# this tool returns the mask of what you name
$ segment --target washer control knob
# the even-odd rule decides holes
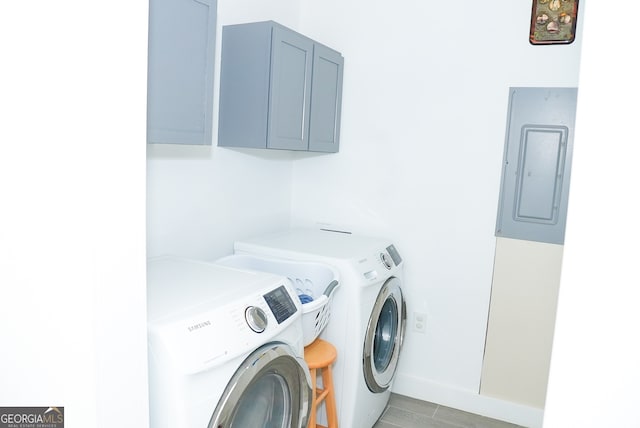
[[[268,324],[268,320],[266,314],[261,308],[253,306],[248,306],[245,311],[245,319],[248,325],[254,332],[261,333],[265,330]]]
[[[383,264],[386,268],[390,270],[391,269],[393,265],[391,260],[390,259],[388,254],[383,252],[384,253],[380,253],[380,258]]]

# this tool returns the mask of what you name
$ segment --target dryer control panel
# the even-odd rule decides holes
[[[402,258],[400,256],[394,245],[389,245],[386,249],[394,264],[397,266],[402,262]]]
[[[368,257],[363,258],[358,261],[358,268],[362,270],[364,278],[371,282],[394,274],[395,271],[403,261],[394,245],[389,245],[387,246]]]
[[[381,253],[380,254],[380,258],[383,264],[386,268],[390,270],[393,266],[392,260],[388,254],[388,253],[383,252]]]

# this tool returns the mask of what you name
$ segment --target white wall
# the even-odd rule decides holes
[[[345,65],[341,150],[338,155],[324,158],[301,158],[294,166],[293,224],[333,223],[359,232],[393,237],[405,259],[407,310],[427,312],[427,334],[408,332],[395,390],[419,398],[462,405],[462,400],[451,395],[478,394],[495,247],[494,231],[506,121],[508,87],[513,86],[577,86],[580,39],[568,46],[531,46],[528,40],[531,3],[500,0],[491,3],[471,2],[453,5],[449,2],[406,1],[394,4],[377,0],[366,2],[331,0],[320,2],[302,0],[302,28],[308,35],[343,52]]]
[[[0,35],[3,65],[0,71],[0,356],[0,406],[65,406],[66,428],[113,427],[139,428],[147,425],[144,196],[146,81],[146,32],[147,3],[117,0],[104,3],[77,1],[53,2],[37,0],[28,2],[0,2]]]
[[[290,154],[282,152],[266,153],[257,153],[250,150],[232,150],[213,147],[185,147],[164,145],[149,147],[147,173],[147,217],[148,255],[174,254],[179,256],[213,260],[232,253],[234,240],[262,233],[275,229],[283,229],[289,226],[292,169]]]
[[[638,131],[640,88],[640,65],[635,54],[640,38],[634,27],[620,27],[616,33],[617,44],[604,40],[598,28],[602,16],[597,8],[589,6],[586,10],[583,57],[578,104],[572,185],[555,337],[544,424],[545,428],[581,427],[588,428],[607,427],[640,428],[640,414],[637,407],[640,402],[640,345],[638,330],[640,323],[640,272],[638,268],[640,236],[638,186],[640,182]],[[640,5],[634,0],[625,0],[617,4],[629,16],[639,16]]]
[[[295,29],[299,24],[299,4],[297,0],[280,0],[267,2],[256,0],[218,0],[218,30],[214,87],[214,112],[213,145],[204,147],[171,145],[149,145],[147,169],[147,227],[149,256],[168,254],[204,259],[215,259],[231,253],[235,240],[277,229],[288,228],[290,219],[292,168],[292,154],[284,151],[238,150],[217,147],[217,108],[221,47],[221,25],[273,19]]]

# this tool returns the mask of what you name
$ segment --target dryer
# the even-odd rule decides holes
[[[338,410],[339,426],[353,428],[371,428],[383,412],[389,399],[402,345],[406,322],[406,308],[402,292],[402,260],[392,241],[340,232],[306,229],[295,229],[237,242],[234,246],[236,254],[258,254],[287,259],[321,262],[335,267],[340,274],[341,286],[335,293],[331,310],[331,318],[327,326],[320,336],[335,345],[338,351],[338,357],[333,369],[335,394]]]
[[[168,257],[161,257],[148,260],[148,328],[150,428],[219,428],[242,427],[277,428],[306,428],[311,401],[311,386],[308,368],[303,359],[301,306],[296,294],[281,276],[260,272],[250,272],[205,262]]]

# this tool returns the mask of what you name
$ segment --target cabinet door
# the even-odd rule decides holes
[[[344,60],[341,54],[322,45],[316,44],[314,50],[314,54],[311,95],[309,141],[309,150],[323,152],[338,152],[339,144],[342,87],[343,79],[343,68]]]
[[[305,37],[282,27],[274,26],[272,36],[271,93],[269,104],[269,125],[267,143],[267,147],[273,149],[308,150],[308,126],[310,102],[311,79],[313,55],[313,42]]]
[[[149,143],[202,144],[211,144],[213,92],[213,77],[216,21],[216,0],[150,0],[149,5],[148,93],[147,124],[147,139]]]
[[[266,148],[268,127],[272,33],[273,23],[264,22],[224,26],[222,32],[222,44],[219,99],[218,146],[227,147]]]

